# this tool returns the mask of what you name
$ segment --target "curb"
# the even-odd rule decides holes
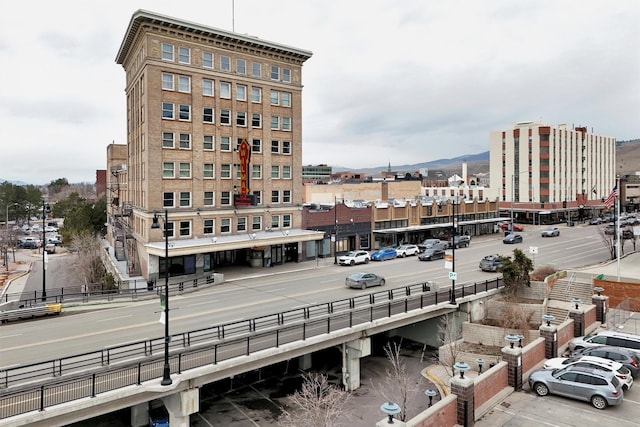
[[[449,389],[439,377],[431,373],[429,366],[420,373],[425,377],[435,384],[440,396],[447,397],[450,393]]]

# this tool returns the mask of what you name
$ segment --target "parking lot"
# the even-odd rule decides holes
[[[523,427],[556,426],[560,427],[571,426],[580,426],[584,427],[597,425],[623,427],[638,426],[640,418],[640,388],[635,385],[625,393],[623,404],[619,406],[609,407],[604,410],[597,410],[588,403],[556,396],[539,397],[525,385],[523,391],[513,393],[500,404],[495,407],[474,425],[479,427],[514,426]]]

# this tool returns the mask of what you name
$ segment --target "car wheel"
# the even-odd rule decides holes
[[[368,287],[367,286],[366,283],[362,283],[361,285],[361,289],[364,290]]]
[[[366,258],[364,262],[366,264],[368,264],[370,260],[368,259],[370,258]]]
[[[403,259],[406,255],[406,253],[402,253],[401,256]]]
[[[533,388],[537,395],[541,396],[545,396],[549,394],[549,390],[547,386],[545,384],[541,383],[535,383]]]
[[[606,408],[608,404],[607,403],[606,399],[601,396],[597,395],[596,395],[591,398],[591,404],[597,409],[602,410]]]
[[[355,261],[353,260],[351,260],[350,263],[351,266],[355,265]]]
[[[380,286],[385,286],[385,281],[383,278],[380,282]]]

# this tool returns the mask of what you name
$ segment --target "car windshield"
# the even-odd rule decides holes
[[[355,252],[350,252],[345,256],[350,257],[356,257],[357,255],[357,253]]]

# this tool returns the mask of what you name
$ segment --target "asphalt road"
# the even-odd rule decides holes
[[[243,279],[198,292],[171,298],[171,333],[178,333],[318,303],[345,298],[378,290],[374,288],[364,290],[347,289],[344,285],[344,276],[362,269],[386,276],[387,288],[431,280],[448,287],[451,283],[442,260],[420,262],[415,256],[356,267],[322,266],[308,271]],[[160,309],[158,299],[127,305],[114,304],[108,309],[44,319],[36,321],[2,325],[0,332],[0,367],[17,366],[100,349],[110,346],[162,336],[164,330],[158,322]],[[552,265],[569,269],[598,263],[608,259],[609,254],[604,243],[594,227],[562,227],[560,238],[540,238],[540,227],[525,229],[523,244],[503,245],[501,233],[474,239],[470,247],[456,250],[457,283],[468,283],[494,277],[496,273],[484,273],[478,270],[478,262],[485,255],[493,253],[509,254],[516,246],[529,254],[530,247],[537,247],[537,254],[531,255],[536,265]],[[28,286],[42,284],[37,270],[29,277]],[[69,258],[60,257],[55,259],[56,264]],[[53,278],[47,282],[56,283]]]

